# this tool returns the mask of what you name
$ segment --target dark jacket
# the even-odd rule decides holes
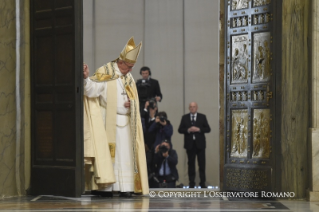
[[[156,96],[162,97],[161,98],[162,101],[163,96],[161,92],[160,87],[158,80],[157,80],[150,78],[148,81],[150,85],[150,86],[147,90],[147,98],[145,99],[142,94],[144,94],[143,90],[140,90],[138,84],[141,83],[141,79],[136,82],[138,93],[139,91],[139,101],[143,104],[139,106],[143,108],[146,100],[147,99],[154,98]],[[143,93],[140,93],[141,92]]]
[[[189,150],[193,148],[193,144],[195,143],[197,148],[199,149],[206,148],[206,138],[204,133],[209,133],[211,129],[204,114],[197,113],[197,117],[194,126],[200,128],[200,132],[192,133],[188,133],[188,129],[192,126],[190,112],[182,117],[180,125],[178,131],[179,133],[184,134],[184,148]],[[196,142],[193,141],[193,137],[194,133],[196,138]]]
[[[156,131],[152,132],[149,132],[149,129],[151,125],[155,122],[155,118],[152,120],[150,120],[149,112],[147,112],[143,110],[141,114],[141,115],[144,120],[145,128],[143,128],[144,137],[144,141],[148,148],[151,149],[152,149],[154,143],[156,138]]]
[[[157,96],[161,97],[161,99],[163,98],[160,88],[160,86],[158,80],[157,80],[150,78],[149,81],[151,85],[150,87],[149,94],[149,98],[153,98],[153,97]]]
[[[163,126],[159,123],[156,123],[155,120],[149,128],[149,133],[156,132],[156,134],[155,141],[153,145],[153,149],[155,149],[157,145],[161,143],[162,141],[167,140],[170,144],[172,148],[171,137],[173,134],[173,127],[168,120],[167,123],[165,126]]]
[[[178,157],[176,152],[174,149],[170,149],[168,155],[169,153],[169,157],[167,158],[168,166],[170,167],[171,175],[176,179],[174,180],[178,180],[179,177],[178,172],[176,168],[176,166],[178,162]],[[155,173],[158,175],[163,162],[165,158],[163,157],[161,152],[157,152],[154,157]]]

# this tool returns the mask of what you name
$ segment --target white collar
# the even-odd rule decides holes
[[[197,117],[197,112],[194,114],[190,113],[190,117],[191,116]]]

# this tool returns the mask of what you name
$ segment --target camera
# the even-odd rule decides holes
[[[167,121],[167,118],[164,116],[160,116],[160,121],[162,122]]]
[[[151,173],[148,177],[149,180],[153,180],[157,183],[159,183],[160,182],[155,173],[153,173],[155,172]]]
[[[150,82],[148,81],[150,80],[140,79],[136,82],[136,84],[137,88],[140,101],[146,101],[148,99],[149,93],[149,89],[151,86]]]
[[[160,145],[159,148],[159,152],[164,153],[168,152],[169,149],[168,149],[166,145]]]
[[[156,102],[155,98],[151,98],[147,101],[149,101],[149,108],[154,109],[156,108]]]

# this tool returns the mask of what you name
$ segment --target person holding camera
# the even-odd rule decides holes
[[[146,103],[145,108],[142,114],[142,123],[144,119],[144,126],[143,130],[144,136],[145,148],[147,164],[148,171],[148,175],[150,175],[153,170],[153,160],[154,150],[152,150],[154,142],[155,142],[156,134],[156,132],[150,132],[148,131],[150,126],[155,122],[155,118],[157,113],[157,106],[156,102],[147,102],[147,105]]]
[[[175,188],[176,186],[176,182],[179,178],[178,173],[176,166],[178,162],[178,158],[177,154],[175,150],[171,148],[170,141],[169,143],[166,139],[156,146],[155,151],[154,161],[155,167],[155,179],[157,182],[157,186],[155,187],[164,188]]]
[[[158,112],[158,113],[156,116],[155,120],[149,128],[149,130],[147,130],[151,133],[154,132],[156,133],[154,145],[153,143],[153,149],[155,149],[163,140],[167,140],[170,144],[172,148],[171,137],[173,134],[173,127],[170,122],[167,118],[167,116],[166,112]]]
[[[147,67],[145,66],[140,69],[140,74],[142,77],[142,79],[139,79],[136,83],[137,88],[138,92],[141,109],[141,111],[146,102],[152,99],[152,100],[156,102],[160,102],[161,101],[163,97],[161,92],[160,87],[158,80],[152,79],[151,76],[151,71],[149,67]]]

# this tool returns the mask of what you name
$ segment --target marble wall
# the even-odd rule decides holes
[[[282,79],[279,85],[278,84],[281,97],[281,161],[281,191],[296,192],[296,198],[305,198],[309,184],[308,177],[307,139],[309,120],[309,103],[310,99],[309,80],[310,61],[309,48],[309,30],[310,0],[283,0],[282,11]]]
[[[19,29],[21,33],[17,36],[16,31],[16,6],[15,1],[9,0],[2,0],[0,4],[0,71],[1,75],[0,80],[0,171],[0,198],[26,194],[25,190],[29,187],[30,175],[30,73],[29,34],[29,0],[24,1],[20,1],[19,7],[19,18],[20,22]],[[19,55],[19,61],[17,64],[17,55]],[[16,38],[20,38],[18,44]]]
[[[130,1],[122,0],[118,1],[112,0],[85,0],[84,5],[84,21],[84,62],[92,61],[92,71],[108,61],[115,59],[122,49],[129,37],[134,36],[136,42],[143,41],[142,51],[132,73],[135,79],[140,79],[139,70],[144,65],[151,68],[153,78],[159,80],[164,99],[159,105],[159,111],[166,111],[174,129],[172,140],[174,147],[177,151],[179,159],[178,168],[181,182],[188,185],[187,166],[187,158],[183,143],[183,136],[177,132],[182,115],[188,112],[188,104],[192,101],[197,101],[199,106],[199,112],[207,115],[208,121],[212,129],[211,133],[207,134],[207,148],[206,152],[207,168],[207,181],[209,185],[219,186],[219,97],[218,89],[219,83],[219,1],[203,0],[199,1],[187,0],[134,0]],[[92,43],[91,47],[85,43]]]
[[[318,56],[319,50],[319,1],[312,1],[312,13],[311,17],[312,23],[311,22],[312,28],[311,38],[312,43],[311,44],[312,48],[311,53],[312,53],[311,58],[312,69],[311,78],[311,89],[312,93],[311,110],[311,125],[309,129],[309,133],[308,137],[309,141],[309,148],[308,152],[309,158],[309,183],[310,181],[309,190],[309,197],[308,195],[310,201],[319,201],[319,139],[319,109],[318,105],[319,101],[319,94],[318,90],[319,86],[319,81],[318,77],[319,73],[319,60]]]
[[[15,28],[15,2],[11,0],[0,1],[0,38],[1,36],[0,45],[0,75],[1,73],[0,82],[0,135],[0,197],[9,196],[17,195],[15,168],[16,143],[16,123],[15,78],[15,61],[16,57],[15,52],[16,43],[15,36],[16,31]]]

